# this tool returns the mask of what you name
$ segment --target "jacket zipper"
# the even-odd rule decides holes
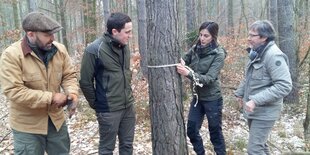
[[[126,86],[126,82],[125,67],[125,58],[124,49],[122,49],[122,70],[124,82],[124,90],[125,100],[125,104],[124,105],[126,109],[127,107],[127,101]]]

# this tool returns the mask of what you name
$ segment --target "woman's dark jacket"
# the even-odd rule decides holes
[[[207,101],[213,101],[218,99],[222,97],[221,93],[219,76],[220,72],[224,65],[224,60],[226,56],[226,52],[225,49],[220,46],[210,46],[210,45],[206,47],[202,47],[196,46],[192,47],[187,54],[183,56],[183,60],[185,61],[186,66],[190,67],[194,72],[195,73],[190,73],[187,77],[192,80],[192,86],[193,84],[193,78],[194,76],[199,79],[199,82],[203,84],[203,87],[196,86],[196,91],[198,95],[198,100]]]

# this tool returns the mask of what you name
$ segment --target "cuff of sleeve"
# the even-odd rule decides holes
[[[47,101],[48,99],[47,104],[50,105],[52,104],[53,97],[55,93],[51,92],[48,92],[47,95]]]
[[[193,78],[192,72],[189,72],[189,73],[186,77],[192,80]]]

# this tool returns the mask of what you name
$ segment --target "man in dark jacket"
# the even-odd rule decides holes
[[[133,154],[133,145],[135,122],[135,114],[133,102],[134,102],[131,86],[130,56],[130,52],[127,45],[128,39],[132,37],[132,23],[130,17],[121,13],[112,13],[107,22],[107,33],[90,44],[85,50],[82,61],[80,73],[80,86],[89,104],[96,112],[97,119],[99,124],[100,143],[99,146],[99,154],[113,154],[117,135],[119,139],[119,151],[120,155],[129,154]]]

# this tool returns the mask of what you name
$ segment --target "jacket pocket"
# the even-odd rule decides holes
[[[252,77],[251,75],[252,79],[263,79],[264,77],[264,73],[265,75],[266,70],[264,66],[264,64],[253,64],[253,68]]]
[[[42,82],[41,78],[42,80],[42,78],[39,73],[29,73],[27,74],[23,74],[23,80],[26,87],[37,90],[42,90],[42,86],[43,86]]]

